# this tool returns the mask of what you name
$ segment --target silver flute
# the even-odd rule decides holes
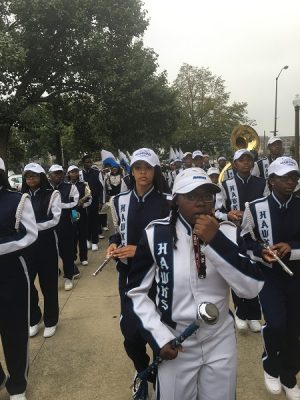
[[[91,275],[95,277],[96,276],[104,269],[104,267],[115,257],[112,255],[108,256],[107,256],[97,269],[96,268],[95,272]]]
[[[263,241],[262,246],[266,249],[270,252],[270,253],[276,260],[281,266],[285,272],[286,272],[291,276],[295,275],[294,274],[286,265],[277,255],[274,251],[271,250],[269,246],[265,243]]]
[[[116,256],[112,255],[108,255],[110,256],[106,256],[106,258],[104,260],[92,275],[93,277],[94,275],[94,277],[98,275],[111,260],[112,259]],[[116,248],[119,248],[124,247],[124,245],[121,245]]]

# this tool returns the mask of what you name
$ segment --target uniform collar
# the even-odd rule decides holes
[[[137,199],[139,203],[140,202],[145,202],[146,198],[153,192],[154,188],[154,186],[153,186],[141,197],[139,197],[134,187],[133,192],[133,193]]]
[[[190,237],[192,234],[192,229],[193,231],[192,227],[185,219],[180,212],[178,215],[178,219],[180,222],[183,228],[187,235],[188,234]]]
[[[39,193],[40,189],[39,187],[38,189],[34,191],[30,190],[29,189],[29,193],[31,197],[35,197],[38,191]]]
[[[246,178],[245,179],[240,176],[239,173],[236,173],[237,178],[243,182],[244,184],[249,182],[252,176],[251,174]]]
[[[274,193],[273,191],[271,194],[271,196],[272,196],[274,200],[277,204],[280,210],[281,209],[287,209],[293,197],[293,195],[291,195],[287,201],[283,203],[278,199]]]

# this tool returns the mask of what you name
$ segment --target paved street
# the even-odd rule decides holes
[[[117,274],[112,261],[96,278],[91,276],[104,257],[105,240],[101,240],[102,251],[89,253],[89,266],[79,268],[82,272],[81,278],[75,283],[75,288],[69,292],[64,291],[62,277],[59,282],[60,310],[60,320],[56,335],[48,339],[44,339],[41,332],[34,338],[30,339],[30,366],[29,383],[27,393],[27,400],[129,400],[131,396],[130,386],[134,371],[123,350],[121,337],[118,323],[119,315],[119,302],[117,288]],[[237,400],[266,400],[271,398],[264,389],[262,378],[262,370],[260,362],[261,344],[261,339],[259,334],[249,333],[243,336],[238,335],[239,357]],[[0,394],[0,400],[8,400],[8,394],[3,390]],[[278,400],[285,399],[283,395],[275,397]],[[3,356],[0,352],[0,359],[3,360]]]

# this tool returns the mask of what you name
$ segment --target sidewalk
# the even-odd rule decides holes
[[[56,334],[52,338],[44,339],[42,335],[42,329],[36,337],[30,339],[30,361],[29,382],[27,392],[27,400],[131,400],[131,391],[129,387],[132,381],[134,370],[123,349],[122,338],[119,329],[119,302],[117,286],[117,274],[112,260],[97,277],[92,277],[92,273],[103,260],[105,256],[106,240],[100,240],[101,251],[93,252],[89,251],[89,265],[85,267],[79,266],[82,273],[73,290],[68,292],[63,290],[63,279],[59,277],[60,320]],[[273,398],[264,388],[260,358],[262,350],[262,341],[260,335],[249,332],[246,336],[238,335],[239,358],[237,400],[269,400]],[[0,393],[0,400],[5,400],[9,398],[5,390]],[[281,394],[275,398],[281,400],[286,398]],[[2,347],[0,353],[0,360],[3,361]]]

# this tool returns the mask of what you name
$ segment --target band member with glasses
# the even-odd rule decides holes
[[[40,323],[43,316],[45,327],[43,336],[47,338],[55,334],[59,316],[58,287],[58,262],[57,239],[55,229],[59,221],[61,214],[61,197],[59,191],[51,188],[44,169],[38,163],[31,163],[24,166],[22,189],[22,193],[28,193],[31,199],[39,232],[37,241],[29,247],[28,256],[28,267],[31,286],[30,295],[30,337],[36,336],[41,327]],[[37,276],[44,299],[44,311],[43,315],[39,306],[39,295],[34,283]]]
[[[220,190],[202,169],[193,167],[179,173],[174,181],[171,217],[154,221],[147,226],[139,243],[128,278],[127,295],[127,307],[131,307],[137,315],[141,331],[155,352],[164,360],[173,360],[159,364],[156,386],[156,398],[167,400],[231,400],[235,399],[236,381],[236,342],[233,318],[229,311],[228,297],[230,286],[241,296],[251,298],[256,296],[263,285],[263,277],[256,265],[243,251],[243,242],[235,225],[229,222],[218,223],[214,215],[214,206],[215,196]],[[198,305],[205,301],[215,303],[221,316],[215,325],[200,324],[199,330],[185,341],[183,345],[173,348],[170,342],[195,320]],[[156,294],[154,303],[147,295],[155,283]]]
[[[234,167],[236,171],[232,178],[223,181],[221,185],[223,205],[217,212],[218,217],[223,218],[240,225],[244,211],[246,202],[249,202],[265,196],[269,194],[268,186],[265,179],[250,175],[254,162],[252,153],[246,149],[240,149],[235,152],[233,160]],[[258,298],[248,299],[239,298],[233,290],[232,295],[235,308],[235,320],[237,329],[242,332],[247,331],[248,327],[254,332],[258,332],[262,329],[259,320],[261,320],[261,309]]]
[[[29,312],[28,308],[30,284],[24,253],[28,247],[34,243],[39,236],[34,213],[29,195],[11,191],[5,171],[5,164],[0,157],[0,273],[0,334],[6,366],[8,371],[8,377],[6,377],[0,362],[0,390],[5,387],[10,395],[10,400],[26,400],[25,392],[27,386],[28,364]]]
[[[244,236],[250,255],[257,260],[264,272],[265,278],[265,284],[259,296],[265,320],[265,324],[262,330],[264,349],[262,359],[265,385],[268,392],[277,395],[283,390],[288,400],[300,400],[300,390],[297,384],[296,376],[299,370],[300,351],[299,347],[300,325],[300,226],[300,199],[293,194],[300,176],[297,162],[289,157],[279,157],[270,164],[268,171],[269,175],[268,181],[273,191],[268,197],[251,202],[244,215],[242,235]],[[274,254],[281,259],[292,272],[293,276],[289,275],[276,260]]]
[[[169,213],[169,205],[166,197],[163,193],[163,183],[159,160],[153,150],[146,148],[141,148],[134,152],[131,159],[131,165],[130,175],[133,186],[132,190],[127,192],[121,193],[113,198],[112,207],[113,220],[115,221],[117,233],[110,237],[110,244],[107,250],[107,255],[113,255],[118,259],[117,264],[117,268],[119,275],[119,291],[121,303],[121,317],[120,324],[122,333],[124,337],[124,346],[128,356],[133,361],[136,371],[140,372],[147,368],[150,359],[146,351],[146,342],[139,332],[137,319],[133,312],[124,307],[124,303],[128,274],[131,268],[132,260],[135,254],[137,245],[144,229],[153,219],[166,217]]]

